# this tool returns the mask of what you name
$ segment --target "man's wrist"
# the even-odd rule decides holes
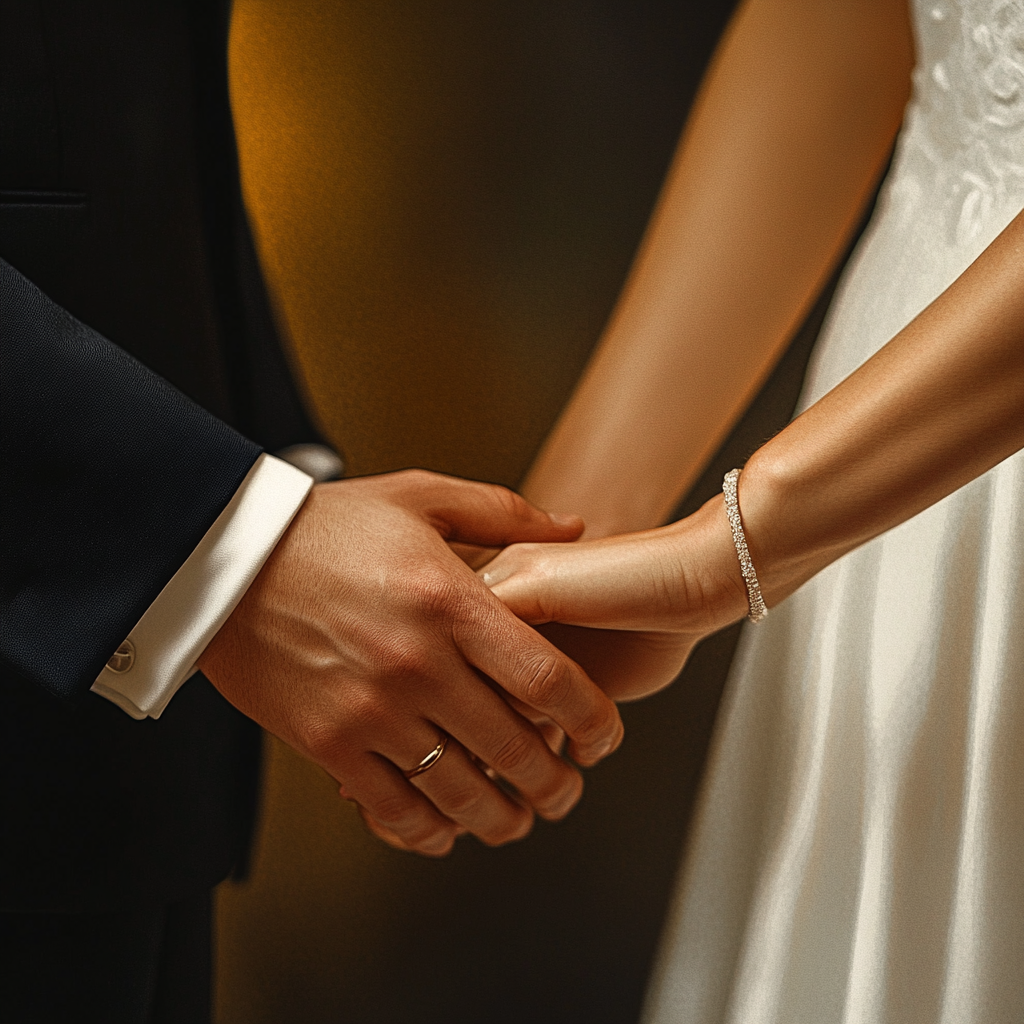
[[[303,503],[313,483],[309,476],[277,458],[264,454],[259,457],[228,504],[187,559],[129,634],[120,657],[115,653],[92,686],[92,691],[114,702],[134,718],[159,717],[178,688],[194,672],[200,656],[240,600]]]

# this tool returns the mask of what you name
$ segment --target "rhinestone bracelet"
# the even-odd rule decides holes
[[[737,468],[726,474],[723,484],[723,491],[726,511],[731,528],[734,543],[739,560],[742,575],[747,589],[749,608],[749,619],[755,623],[764,619],[768,614],[768,610],[764,602],[744,534],[738,503],[738,480],[741,471]]]

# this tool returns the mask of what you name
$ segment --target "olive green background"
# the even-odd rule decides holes
[[[417,465],[515,486],[571,391],[628,269],[706,61],[729,13],[730,3],[581,2],[236,0],[231,51],[232,91],[247,199],[277,312],[313,411],[356,475]],[[581,806],[563,824],[539,824],[528,841],[495,851],[467,839],[442,863],[399,854],[370,839],[326,776],[275,741],[269,741],[262,815],[250,880],[223,885],[219,895],[217,1018],[223,1024],[272,1022],[622,1024],[636,1019],[736,633],[735,629],[702,645],[678,684],[645,703],[623,708],[628,738],[616,757],[588,773]],[[721,476],[787,420],[794,403],[805,358],[823,309],[822,305],[687,503],[692,508],[720,488]]]

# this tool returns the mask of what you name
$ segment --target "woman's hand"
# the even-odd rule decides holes
[[[678,675],[694,646],[704,637],[739,619],[747,610],[747,597],[720,495],[688,519],[665,528],[598,540],[564,544],[517,544],[504,549],[479,575],[517,616],[540,629],[545,636],[585,668],[610,697],[617,700],[637,699],[664,687]]]
[[[538,631],[557,647],[580,664],[611,699],[620,702],[632,701],[648,696],[670,684],[679,674],[700,637],[676,632],[610,630],[553,623],[538,627]]]

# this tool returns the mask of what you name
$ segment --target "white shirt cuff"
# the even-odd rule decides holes
[[[92,685],[91,690],[117,704],[135,719],[158,718],[182,683],[196,671],[196,662],[246,592],[306,498],[314,482],[311,477],[286,462],[264,453],[260,455],[228,504],[182,566],[168,582]]]

